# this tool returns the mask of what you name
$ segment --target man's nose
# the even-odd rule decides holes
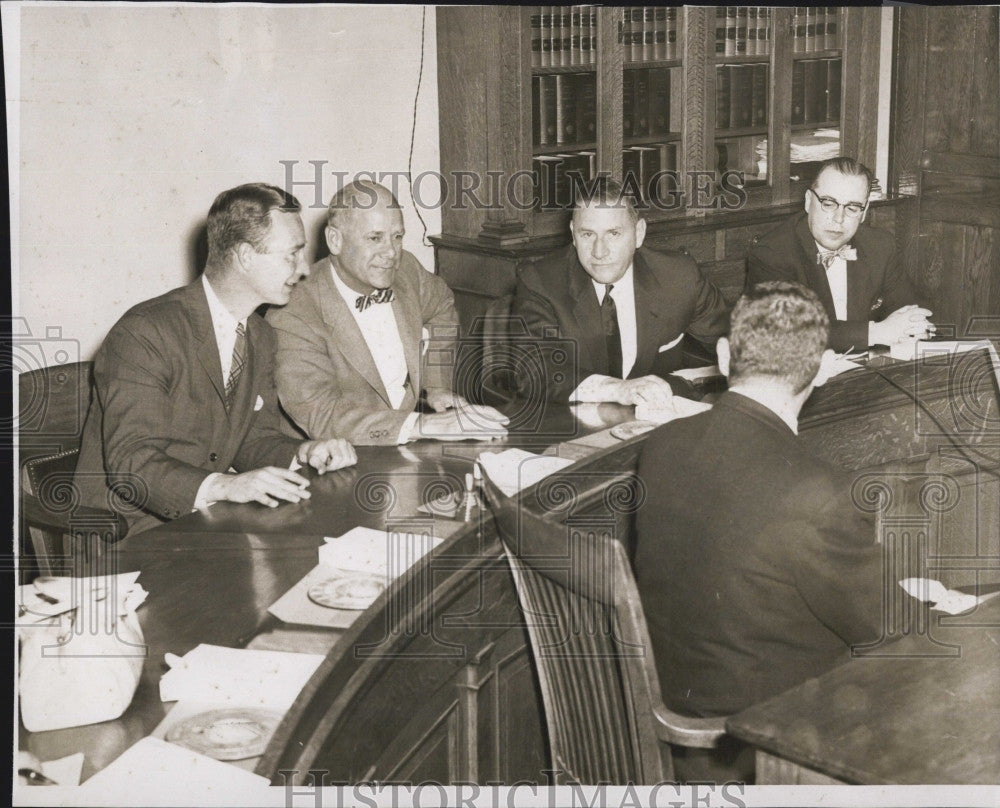
[[[607,256],[609,252],[607,242],[602,238],[595,238],[592,249],[592,256],[597,259],[600,259]]]
[[[833,220],[838,223],[842,223],[846,216],[846,212],[844,206],[838,206],[833,213]]]

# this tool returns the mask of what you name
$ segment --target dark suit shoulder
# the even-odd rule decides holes
[[[132,306],[118,321],[109,332],[109,336],[117,331],[126,330],[132,333],[155,333],[165,328],[170,329],[188,325],[192,318],[191,306],[201,304],[207,310],[207,303],[200,279],[194,283],[170,291]]]
[[[696,261],[686,252],[679,250],[657,249],[642,247],[636,251],[636,257],[643,262],[656,276],[668,276],[672,278],[694,278],[700,275],[700,270]]]
[[[557,289],[566,287],[569,272],[578,266],[575,249],[571,244],[540,257],[533,262],[523,267],[518,273],[518,279],[531,290],[538,291],[548,289]]]
[[[759,236],[750,249],[751,255],[762,250],[776,250],[785,251],[796,240],[796,230],[798,225],[807,215],[803,212],[786,218],[774,227]]]

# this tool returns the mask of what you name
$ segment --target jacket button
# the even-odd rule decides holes
[[[213,452],[209,454],[209,460],[214,463],[218,460],[218,456],[217,453]]]

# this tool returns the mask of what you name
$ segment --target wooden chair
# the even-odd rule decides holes
[[[724,736],[724,718],[699,719],[682,716],[667,709],[662,703],[657,672],[637,588],[623,546],[616,539],[613,519],[597,516],[572,517],[564,524],[531,513],[487,484],[486,490],[508,558],[528,630],[543,697],[552,761],[557,782],[652,784],[675,778],[669,744],[710,749]]]
[[[18,443],[21,455],[20,536],[19,573],[23,583],[39,574],[84,574],[94,570],[96,562],[103,558],[105,547],[118,541],[127,534],[127,523],[121,515],[109,510],[81,506],[73,481],[86,410],[89,404],[91,363],[78,363],[44,368],[19,374]]]

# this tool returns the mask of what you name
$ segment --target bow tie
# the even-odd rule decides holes
[[[857,260],[857,256],[856,249],[848,245],[843,245],[836,250],[819,250],[817,257],[817,264],[823,264],[826,269],[829,269],[833,262],[837,257],[841,257],[846,261],[852,261]]]
[[[388,288],[376,289],[367,295],[361,295],[356,298],[355,305],[359,312],[363,312],[370,306],[374,304],[389,303],[394,300],[394,293],[392,288]]]

